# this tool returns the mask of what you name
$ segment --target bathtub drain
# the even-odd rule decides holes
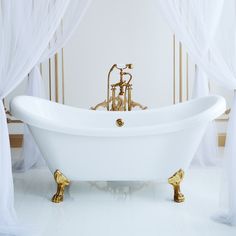
[[[116,124],[119,128],[120,127],[124,126],[124,121],[120,118],[116,120]]]

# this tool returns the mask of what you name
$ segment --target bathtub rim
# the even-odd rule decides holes
[[[166,133],[175,132],[189,128],[193,127],[197,124],[204,123],[206,124],[212,120],[223,114],[226,109],[226,103],[224,98],[217,95],[213,95],[190,100],[186,102],[180,104],[172,105],[160,108],[150,109],[143,111],[130,111],[136,113],[145,112],[149,112],[162,111],[170,109],[174,106],[183,106],[187,104],[195,103],[197,100],[202,99],[202,100],[215,98],[214,104],[208,108],[196,114],[180,120],[163,123],[152,125],[129,127],[124,127],[120,128],[115,126],[111,128],[83,127],[75,127],[63,125],[59,121],[58,123],[49,119],[44,118],[39,116],[33,112],[26,109],[21,103],[23,99],[29,99],[40,100],[44,102],[48,102],[52,104],[52,106],[61,106],[62,110],[64,106],[69,107],[71,109],[83,112],[89,112],[91,113],[96,112],[103,113],[107,113],[107,111],[96,111],[73,107],[53,102],[43,99],[35,97],[29,96],[16,96],[11,102],[10,107],[12,114],[17,118],[21,120],[30,126],[59,133],[62,133],[70,135],[91,136],[98,137],[110,137],[133,136],[141,136],[154,135]],[[112,112],[112,114],[117,114],[117,118],[122,118],[122,114],[126,113],[127,114],[131,112]]]

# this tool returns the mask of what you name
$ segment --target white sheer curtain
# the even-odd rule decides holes
[[[218,153],[217,144],[218,146],[216,130],[215,121],[212,121],[208,126],[207,130],[200,144],[198,149],[192,162],[192,165],[209,166],[218,165],[219,163]],[[193,91],[192,98],[198,98],[204,96],[208,96],[209,94],[209,82],[208,77],[205,71],[201,69],[196,65],[195,68],[195,74]]]
[[[92,0],[72,0],[69,4],[61,22],[55,33],[50,41],[49,45],[41,56],[37,64],[42,63],[43,62],[51,57],[58,51],[63,48],[74,32],[78,27]],[[24,131],[24,136],[23,147],[21,157],[18,162],[14,163],[14,170],[19,171],[25,171],[33,167],[41,166],[44,162],[41,154],[27,126],[25,124]],[[36,65],[34,69],[30,72],[28,82],[27,95],[35,96],[43,98],[46,98],[44,86],[39,70],[38,65]]]
[[[44,62],[46,60],[51,57],[62,48],[63,48],[78,27],[86,12],[92,1],[93,0],[71,0],[69,4],[67,10],[64,15],[60,25],[51,40],[49,45],[40,58],[39,62],[38,63]]]
[[[236,78],[236,0],[225,0],[222,16],[219,28],[216,37],[215,46],[217,62],[216,66],[220,68],[225,74],[224,81],[221,82],[222,86],[226,86],[226,81],[230,83],[231,87],[231,90],[234,90],[234,96],[233,103],[231,106],[230,119],[228,124],[227,133],[227,137],[225,149],[225,171],[227,178],[227,183],[228,197],[227,201],[228,205],[226,210],[226,214],[221,216],[219,219],[221,222],[236,226],[236,84],[235,86]],[[230,80],[233,76],[234,80]]]
[[[205,72],[212,79],[217,81],[223,86],[231,90],[236,90],[236,0],[208,0],[164,0],[166,1],[158,0],[159,8],[161,12],[173,30],[186,47],[189,52],[196,63],[203,72],[201,76],[198,77],[198,86],[199,90],[207,88],[204,84],[205,76]],[[236,225],[236,163],[235,159],[236,151],[236,133],[235,129],[236,125],[236,95],[235,95],[230,117],[227,134],[226,151],[227,170],[229,189],[229,203],[228,214],[220,219],[229,224]],[[205,30],[211,30],[211,34],[205,34],[201,33],[201,28]],[[192,33],[196,25],[199,30],[199,34]],[[209,42],[204,45],[207,40]],[[203,25],[205,21],[206,26]]]
[[[214,38],[220,17],[224,0],[164,0],[166,1],[158,0],[158,6],[170,26],[175,33],[178,39],[182,42],[189,52],[191,56],[195,59],[206,61],[209,65],[209,49]],[[194,159],[194,163],[205,165],[216,163],[217,149],[216,131],[215,133],[214,123],[209,124],[208,131],[203,139],[198,151]],[[202,96],[206,96],[209,94],[208,83],[208,79],[205,70],[198,66],[196,67],[195,86],[193,96],[195,98]]]
[[[39,167],[44,166],[45,162],[44,161],[41,157],[41,153],[33,138],[27,125],[24,125],[24,135],[23,146],[20,158],[16,161],[13,161],[13,170],[23,172],[32,167]],[[40,71],[37,65],[31,71],[27,77],[27,87],[26,94],[30,96],[37,96],[42,98],[46,98],[46,97],[43,80],[42,80],[40,72]]]
[[[2,99],[17,87],[37,62],[48,44],[59,24],[66,8],[70,0],[54,0],[56,1],[46,0],[35,1],[33,0],[0,0],[0,101],[0,130],[1,134],[0,141],[0,179],[2,180],[1,184],[0,205],[0,235],[17,235],[21,232],[14,227],[17,222],[14,206],[14,197],[12,175],[10,150],[8,128],[7,129],[6,117],[2,101]]]

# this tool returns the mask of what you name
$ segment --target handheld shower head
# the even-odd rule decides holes
[[[116,68],[122,70],[129,68],[127,69],[133,69],[133,64],[116,64]]]
[[[133,64],[126,64],[126,67],[129,69],[133,69],[134,68]]]

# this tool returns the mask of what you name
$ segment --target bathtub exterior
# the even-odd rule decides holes
[[[149,136],[129,137],[100,137],[72,135],[58,133],[34,127],[30,127],[33,134],[52,173],[58,168],[69,180],[88,181],[95,181],[136,180],[152,180],[165,181],[179,169],[186,169],[189,165],[207,125],[203,124],[189,130],[184,130],[180,132]]]
[[[160,109],[156,109],[144,111],[120,112],[92,111],[74,108],[40,99],[26,96],[20,96],[13,99],[11,106],[11,111],[13,115],[27,123],[37,143],[50,170],[53,174],[58,168],[68,179],[75,181],[144,181],[148,180],[165,181],[173,174],[180,169],[186,170],[189,166],[203,136],[209,122],[221,115],[225,110],[225,100],[217,96],[211,96]],[[116,119],[121,118],[124,122],[124,126],[119,128],[116,124]]]

